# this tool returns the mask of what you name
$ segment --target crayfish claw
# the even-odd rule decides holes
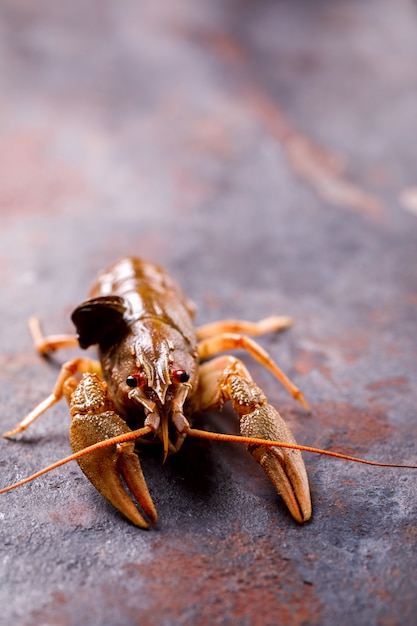
[[[148,489],[145,479],[143,475],[138,456],[133,450],[134,444],[119,444],[123,449],[118,456],[117,467],[121,474],[128,488],[135,498],[149,519],[152,525],[156,523],[158,518],[156,510]],[[134,511],[137,511],[136,506]]]
[[[312,512],[310,492],[307,474],[300,450],[282,448],[275,446],[249,445],[248,450],[259,463],[273,484],[276,490],[281,496],[293,518],[299,523],[303,523],[309,520]],[[265,403],[241,418],[240,426],[241,434],[245,436],[296,444],[295,438],[276,409],[270,405]]]
[[[80,468],[96,489],[116,508],[136,526],[146,529],[149,525],[136,506],[131,496],[126,489],[125,484],[148,518],[151,524],[155,524],[157,520],[157,513],[144,478],[138,457],[134,451],[134,441],[105,447],[95,450],[77,460]],[[113,410],[98,414],[78,415],[74,416],[70,430],[70,441],[73,452],[77,452],[104,439],[131,431],[125,423]]]
[[[225,399],[230,399],[236,412],[239,417],[241,434],[246,437],[292,444],[296,444],[294,436],[277,410],[269,404],[266,397],[262,391],[247,375],[244,368],[239,362],[233,361],[234,371],[226,375],[224,386]],[[312,511],[310,492],[307,474],[300,450],[257,444],[248,444],[247,449],[259,463],[273,484],[276,490],[281,496],[294,519],[300,523],[304,523],[310,519]]]
[[[300,450],[290,450],[282,448],[266,447],[261,446],[255,450],[251,450],[253,457],[258,461],[279,494],[282,498],[292,516],[297,522],[303,523],[309,520],[312,512],[310,494],[308,481],[301,455]]]

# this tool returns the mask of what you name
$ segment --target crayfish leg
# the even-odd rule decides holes
[[[275,376],[297,401],[299,401],[306,410],[309,410],[309,406],[301,391],[286,375],[278,366],[271,357],[260,345],[250,338],[241,334],[225,332],[202,340],[198,345],[199,358],[203,360],[216,355],[223,351],[233,349],[244,349],[262,365],[268,369]]]
[[[271,316],[255,322],[241,320],[227,319],[205,324],[205,325],[196,328],[196,333],[197,341],[226,333],[236,333],[257,336],[272,332],[278,332],[291,326],[293,322],[289,316]]]
[[[68,396],[65,390],[73,389],[78,382],[71,384],[71,380],[75,375],[88,372],[101,373],[101,367],[98,361],[85,358],[77,357],[63,364],[52,392],[48,397],[43,400],[18,423],[16,427],[2,435],[5,438],[10,438],[24,431],[37,419],[50,408],[61,400],[65,394]]]
[[[272,441],[279,441],[296,444],[294,436],[276,409],[270,405],[262,391],[252,380],[248,371],[242,362],[231,356],[223,356],[203,364],[200,369],[200,378],[196,396],[197,410],[221,409],[225,401],[231,401],[240,423],[240,431],[243,436]],[[281,448],[277,446],[267,446],[259,444],[251,444],[246,447],[263,469],[284,501],[294,519],[301,523],[310,520],[312,510],[308,478],[300,450]]]
[[[34,346],[38,353],[42,355],[55,350],[63,348],[75,347],[79,347],[79,343],[76,335],[64,334],[60,334],[45,336],[42,331],[39,319],[36,317],[30,317],[28,323],[29,328],[33,340]]]

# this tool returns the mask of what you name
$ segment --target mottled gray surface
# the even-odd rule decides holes
[[[26,326],[28,316],[37,313],[48,332],[71,331],[69,313],[83,300],[96,272],[122,254],[138,254],[170,269],[199,307],[199,323],[227,317],[255,319],[278,312],[293,315],[297,325],[284,335],[263,337],[260,342],[303,390],[312,406],[312,415],[305,414],[270,375],[248,357],[242,357],[302,443],[385,461],[416,463],[417,337],[417,171],[417,7],[409,0],[212,2],[37,2],[0,1],[0,209],[1,347],[0,364],[1,432],[7,430],[51,390],[61,361],[73,354],[70,350],[48,362],[35,355]],[[258,466],[237,446],[188,440],[181,453],[162,466],[160,455],[147,455],[142,464],[160,516],[158,528],[144,533],[130,525],[96,493],[75,465],[67,466],[0,498],[0,623],[22,626],[128,625],[237,624],[256,626],[269,624],[414,625],[417,608],[415,574],[417,494],[417,472],[375,469],[311,455],[305,457],[311,481],[314,516],[303,528],[292,521]],[[67,454],[68,410],[62,402],[15,441],[0,441],[1,485],[6,485]],[[229,412],[203,417],[203,427],[231,431],[234,417]]]

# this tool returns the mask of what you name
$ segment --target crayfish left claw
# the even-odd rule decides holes
[[[81,469],[97,490],[116,508],[120,511],[134,524],[142,528],[148,528],[149,524],[138,510],[123,484],[122,478],[152,524],[157,522],[157,514],[143,475],[138,457],[134,451],[134,442],[128,442],[98,449],[78,459],[78,463]],[[73,418],[70,430],[70,441],[73,452],[77,452],[104,439],[130,432],[125,422],[114,411],[107,411],[99,414],[77,415]]]
[[[87,454],[77,459],[80,468],[99,492],[134,524],[142,528],[148,528],[149,524],[140,513],[130,495],[125,488],[122,479],[152,524],[157,522],[157,514],[143,475],[139,460],[134,451],[134,440],[102,447],[98,447]],[[113,403],[108,395],[107,384],[94,373],[86,373],[79,382],[70,379],[64,391],[69,400],[72,419],[70,430],[70,443],[74,454],[90,446],[94,446],[105,440],[132,432],[123,419],[115,412]]]
[[[122,478],[152,524],[157,522],[157,514],[146,484],[138,458],[134,451],[134,440],[104,447],[98,447],[87,454],[77,459],[80,468],[99,492],[134,524],[142,528],[148,528],[149,524],[138,510],[130,495],[125,489]],[[78,383],[75,379],[69,379],[63,391],[69,400],[72,419],[70,430],[70,443],[74,454],[90,446],[94,446],[107,439],[132,432],[123,419],[115,412],[113,403],[108,396],[107,385],[96,374],[86,373]]]

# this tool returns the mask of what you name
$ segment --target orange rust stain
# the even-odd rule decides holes
[[[74,504],[66,504],[65,509],[59,510],[57,509],[50,513],[51,521],[56,525],[65,528],[70,529],[78,527],[86,527],[94,525],[96,520],[96,516],[94,508],[90,503],[84,505],[80,503]]]
[[[176,186],[180,189],[180,198],[174,204],[176,213],[183,215],[186,215],[214,195],[214,190],[203,177],[196,176],[189,170],[185,168],[179,168],[174,174]]]
[[[62,592],[53,592],[41,610],[33,611],[27,623],[52,623],[61,626],[75,623],[76,618],[81,624],[86,617],[103,624],[110,613],[124,623],[135,623],[145,626],[157,623],[171,623],[185,616],[205,624],[219,624],[230,621],[238,624],[249,623],[253,626],[263,626],[278,616],[278,623],[296,626],[321,624],[322,607],[314,593],[315,586],[313,582],[304,580],[291,565],[291,559],[278,557],[266,538],[256,539],[231,535],[220,541],[213,539],[210,555],[206,554],[207,545],[199,549],[198,545],[186,544],[185,552],[162,541],[150,562],[139,564],[133,563],[122,566],[117,582],[111,585],[104,579],[94,591],[94,604],[91,600],[91,587],[78,587],[76,605],[73,596]]]
[[[366,386],[367,391],[376,392],[375,395],[370,394],[368,398],[369,403],[379,402],[383,399],[393,405],[395,404],[397,400],[395,396],[396,393],[409,391],[409,381],[403,377],[399,377],[377,381]]]
[[[322,361],[329,359],[332,352],[337,351],[338,358],[342,358],[347,364],[354,364],[364,355],[369,348],[370,338],[367,333],[356,330],[353,332],[346,332],[334,336],[328,335],[320,341],[325,345],[326,351],[313,350],[313,354],[317,353]]]
[[[343,357],[347,363],[352,364],[358,361],[368,349],[370,341],[369,334],[357,331],[354,334],[350,333],[343,336],[338,336],[332,340],[335,345],[340,348]]]
[[[371,383],[366,386],[366,389],[373,391],[383,390],[389,388],[403,388],[408,386],[408,380],[403,377],[399,377],[395,378],[387,379]]]
[[[249,103],[268,129],[278,140],[283,146],[290,164],[298,177],[308,183],[323,200],[335,206],[352,209],[365,214],[375,219],[380,219],[384,212],[384,208],[380,200],[348,180],[344,163],[340,156],[317,144],[292,126],[284,113],[276,103],[260,90],[251,90],[248,96]]]
[[[204,42],[212,48],[220,58],[229,63],[236,64],[243,62],[246,58],[246,52],[242,44],[235,38],[230,35],[230,34],[218,31],[217,32],[211,31],[205,31],[205,35],[203,36]]]
[[[403,530],[404,535],[405,539],[407,545],[417,545],[417,526],[415,525],[407,525]]]
[[[343,208],[351,209],[367,215],[374,219],[381,219],[385,213],[385,208],[379,198],[365,191],[348,179],[345,162],[339,155],[314,142],[293,126],[286,115],[276,102],[261,88],[253,84],[248,77],[244,83],[242,100],[280,143],[285,151],[288,161],[294,172],[299,178],[311,186],[319,197],[330,204]],[[246,59],[250,56],[241,41],[227,32],[198,28],[189,28],[184,30],[185,36],[201,45],[205,45],[212,50],[214,54],[234,68],[243,66]]]
[[[220,158],[230,158],[233,154],[233,144],[230,132],[229,124],[227,119],[214,119],[208,116],[200,116],[189,123],[190,138],[188,147],[194,152],[210,153]]]
[[[55,210],[60,203],[67,198],[73,199],[78,195],[85,195],[87,188],[86,180],[81,172],[73,169],[69,164],[61,163],[52,155],[48,153],[50,149],[48,132],[46,128],[44,131],[17,131],[7,133],[2,139],[2,149],[7,158],[3,160],[0,178],[0,213],[14,214],[31,213],[42,213]]]
[[[373,405],[368,410],[359,409],[346,403],[325,402],[314,406],[314,417],[309,424],[304,424],[304,430],[310,430],[306,434],[320,447],[324,435],[328,440],[331,436],[331,444],[325,446],[331,450],[348,454],[357,455],[358,451],[363,451],[374,445],[389,440],[395,429],[389,423],[385,407],[380,405]],[[313,444],[309,438],[309,444]]]
[[[53,595],[54,600],[59,604],[65,604],[66,600],[66,597],[64,593],[60,592],[55,592]]]
[[[247,57],[246,49],[238,39],[230,34],[224,31],[198,27],[180,27],[176,26],[175,30],[182,33],[190,40],[198,44],[206,47],[216,54],[221,60],[231,65],[235,65],[242,64]]]
[[[318,370],[326,380],[332,381],[331,369],[329,365],[327,365],[328,358],[324,352],[316,350],[297,349],[294,361],[294,367],[296,372],[301,375],[308,375],[313,370]]]
[[[373,587],[372,591],[376,593],[380,601],[384,601],[387,602],[392,601],[393,597],[393,594],[391,593],[386,589],[377,589],[376,591]]]
[[[408,294],[405,300],[407,304],[409,304],[417,306],[417,294],[411,293],[409,294]]]
[[[162,620],[166,609],[166,620],[175,615],[181,615],[198,600],[199,610],[198,618],[205,623],[216,623],[220,615],[232,618],[238,623],[244,623],[249,619],[252,626],[262,626],[274,615],[280,615],[280,623],[290,623],[296,626],[308,622],[312,624],[320,623],[321,608],[314,594],[314,586],[302,580],[293,569],[289,557],[283,558],[273,550],[267,540],[257,538],[255,543],[250,537],[245,537],[241,532],[234,535],[229,535],[223,542],[213,539],[212,544],[201,549],[196,545],[189,544],[185,552],[165,543],[160,549],[165,564],[162,568],[158,556],[146,565],[147,579],[147,600],[151,604],[144,617],[158,614],[158,619]],[[143,567],[132,564],[123,568],[131,579],[136,570],[143,572]]]
[[[356,487],[358,486],[358,482],[350,479],[344,478],[342,477],[340,481],[342,484],[347,485],[351,487]]]
[[[350,365],[356,363],[367,351],[369,344],[369,338],[366,334],[357,332],[353,335],[337,336],[327,336],[325,340],[325,350],[315,349],[296,348],[294,354],[294,367],[297,373],[301,375],[308,375],[311,371],[315,370],[319,371],[326,380],[333,381],[331,359],[332,352],[337,351],[338,358],[340,358]]]
[[[333,496],[332,501],[332,512],[337,511],[337,515],[341,518],[347,513],[351,505],[344,499]]]

